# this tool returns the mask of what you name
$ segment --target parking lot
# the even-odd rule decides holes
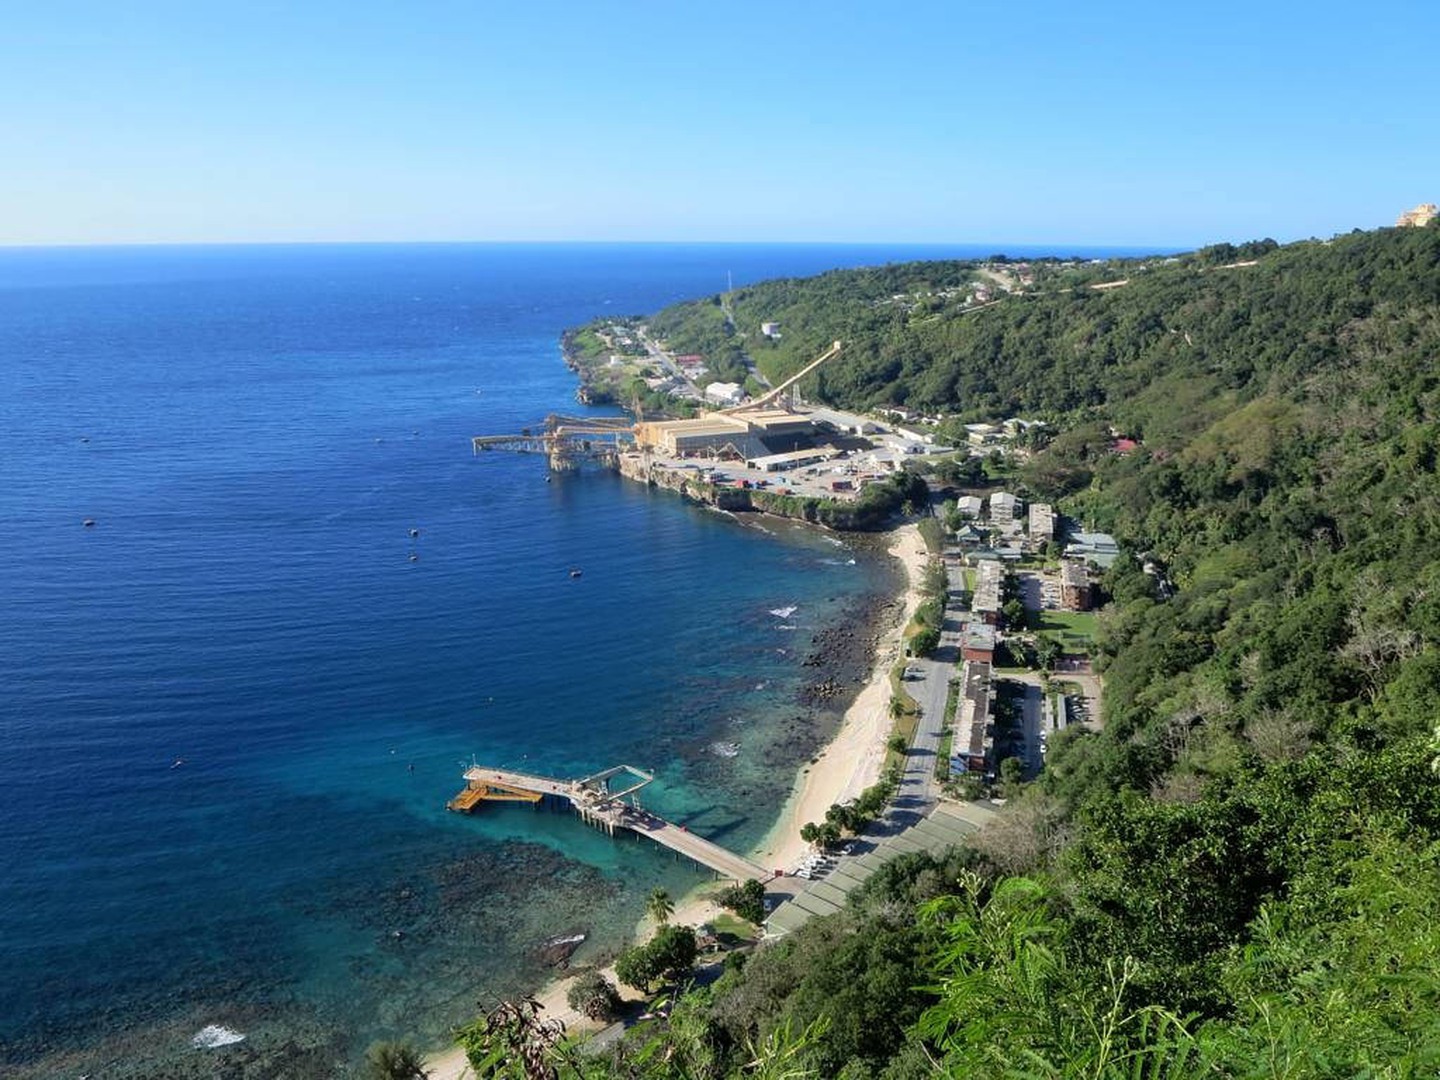
[[[834,869],[838,862],[840,856],[852,854],[855,849],[857,841],[851,840],[840,846],[838,853],[825,850],[811,851],[792,872],[792,876],[807,880],[817,880],[822,878]]]
[[[1061,607],[1060,581],[1058,573],[1046,571],[1020,570],[1016,574],[1022,600],[1028,611],[1057,610]]]

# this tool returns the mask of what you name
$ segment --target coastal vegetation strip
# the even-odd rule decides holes
[[[888,864],[833,917],[818,918],[677,1004],[666,1020],[585,1074],[647,1076],[645,1061],[706,1062],[707,1075],[736,1076],[788,1065],[822,1075],[1017,1075],[1021,1068],[1057,1076],[1132,1074],[1425,1075],[1440,1066],[1440,744],[1440,518],[1432,511],[1440,461],[1440,229],[1432,225],[1288,245],[1219,246],[1179,259],[1081,268],[958,320],[941,311],[865,320],[880,292],[900,293],[914,266],[755,287],[731,298],[736,328],[747,332],[760,304],[796,338],[827,339],[845,317],[858,345],[810,391],[851,407],[907,401],[959,416],[1033,412],[1054,418],[1053,437],[1016,455],[1011,474],[1029,492],[1116,536],[1122,551],[1094,584],[1106,609],[1094,628],[1095,665],[1106,675],[1104,730],[1075,727],[1054,735],[1038,781],[1003,776],[1007,811],[963,850]],[[769,311],[782,296],[792,313]]]

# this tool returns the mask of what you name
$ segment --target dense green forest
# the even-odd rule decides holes
[[[1215,248],[1177,259],[1049,269],[1030,290],[978,310],[894,300],[973,281],[972,264],[915,264],[756,285],[733,294],[733,334],[773,378],[840,338],[848,348],[808,393],[843,406],[905,403],[964,417],[1045,416],[1058,434],[1022,466],[1023,489],[1114,533],[1130,553],[1160,563],[1177,587],[1162,594],[1134,556],[1109,572],[1098,646],[1106,683],[1103,732],[1072,729],[1053,739],[1046,770],[968,850],[892,863],[841,914],[814,922],[677,1001],[667,1021],[596,1057],[536,1050],[547,1075],[614,1077],[1434,1077],[1440,1068],[1440,227],[1356,233],[1324,242]],[[679,340],[704,302],[667,310],[652,323]],[[762,318],[784,325],[781,343],[766,342],[756,330]],[[1113,430],[1141,441],[1135,453],[1111,452]],[[522,1022],[505,1036],[535,1044]]]

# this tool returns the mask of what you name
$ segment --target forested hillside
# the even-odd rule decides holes
[[[1103,733],[1070,730],[1053,740],[1046,771],[969,851],[892,866],[840,915],[813,923],[679,1004],[668,1022],[608,1056],[560,1065],[565,1075],[890,1077],[1435,1076],[1440,1068],[1440,293],[1440,227],[1356,233],[1333,241],[1206,251],[1179,260],[1048,270],[1030,291],[975,310],[895,298],[973,281],[970,264],[909,265],[764,284],[736,292],[732,334],[775,377],[840,337],[848,350],[809,394],[848,406],[898,402],[974,417],[1047,416],[1060,432],[1021,472],[1027,492],[1049,497],[1165,567],[1177,588],[1162,598],[1136,558],[1123,557],[1108,577],[1100,641],[1106,685]],[[667,310],[651,324],[676,339],[715,321],[709,302]],[[1113,453],[1111,427],[1140,440],[1134,453]],[[756,329],[763,318],[783,324],[781,343],[766,342]],[[1129,283],[1095,291],[1099,277]]]

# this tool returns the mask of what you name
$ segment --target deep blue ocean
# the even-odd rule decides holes
[[[636,313],[743,282],[903,258],[980,255],[991,249],[712,245],[390,245],[0,250],[0,973],[0,1074],[212,1076],[222,1058],[235,1075],[339,1076],[372,1039],[405,1036],[430,1046],[496,996],[545,981],[537,948],[555,935],[588,934],[577,961],[601,957],[625,940],[655,884],[683,893],[703,874],[644,843],[614,841],[561,813],[502,807],[464,818],[444,810],[471,759],[569,775],[624,761],[658,771],[649,805],[743,851],[771,825],[800,763],[829,732],[835,716],[797,703],[810,636],[850,620],[893,585],[894,568],[846,540],[775,522],[738,521],[596,471],[546,480],[543,458],[470,453],[470,435],[509,432],[578,406],[557,346],[561,329],[605,313]],[[212,1022],[247,1035],[221,1050],[192,1050],[190,1037]],[[791,631],[770,610],[796,604]]]

